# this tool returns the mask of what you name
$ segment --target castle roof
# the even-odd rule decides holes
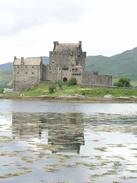
[[[81,47],[81,41],[78,43],[60,43],[56,41],[55,43],[54,41],[54,51],[60,52],[63,51],[75,51],[79,48]]]
[[[17,65],[40,65],[42,61],[42,58],[40,57],[31,57],[25,58],[21,57],[23,58],[16,58],[14,59],[14,63],[12,64]]]

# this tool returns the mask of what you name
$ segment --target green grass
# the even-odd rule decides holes
[[[48,85],[46,84],[40,84],[40,85],[33,87],[33,88],[26,91],[22,93],[24,96],[39,96],[48,95],[49,94],[48,89]]]
[[[3,88],[0,88],[0,94],[4,93],[3,92]]]
[[[48,85],[46,84],[41,84],[39,85],[34,87],[29,90],[25,91],[20,94],[22,96],[68,96],[81,95],[87,97],[103,97],[105,95],[111,95],[116,97],[123,96],[137,96],[137,89],[117,88],[93,88],[78,86],[79,85],[73,86],[69,86],[63,85],[63,89],[61,89],[58,87],[56,87],[56,89],[54,93],[50,94],[48,90]]]

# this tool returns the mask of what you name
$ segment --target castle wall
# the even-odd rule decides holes
[[[64,67],[64,68],[72,66],[70,65],[75,65],[76,55],[73,53],[67,52],[63,52],[65,51],[59,52],[54,51],[52,52],[51,50],[49,60],[49,65],[52,67]]]
[[[42,67],[41,65],[37,66],[37,65],[34,66],[30,65],[32,66],[26,65],[14,65],[13,68],[13,72],[14,72],[13,76],[13,80],[14,90],[16,91],[20,91],[31,87],[37,84],[41,81],[42,77]]]
[[[14,58],[13,69],[13,80],[14,90],[17,91],[27,89],[35,85],[40,83],[42,81],[52,81],[59,80],[66,81],[70,79],[71,77],[75,77],[77,79],[77,83],[81,85],[98,86],[112,86],[112,76],[110,75],[99,75],[96,73],[85,72],[85,64],[86,52],[82,52],[82,43],[81,41],[78,43],[64,43],[54,42],[54,46],[53,51],[49,51],[49,64],[45,66],[42,62],[42,57],[32,57],[24,59],[23,57],[20,59]]]
[[[48,80],[48,66],[43,64],[42,67],[42,81],[44,81]]]
[[[50,70],[46,71],[48,72],[46,80],[52,81],[59,80],[64,80],[62,79],[67,78],[67,80],[69,80],[71,76],[71,71],[68,71],[67,69],[67,71],[59,69],[58,67],[57,70]]]
[[[110,75],[101,75],[95,74],[88,72],[83,72],[82,77],[82,84],[86,85],[97,86],[112,86],[112,76]]]
[[[60,52],[52,51],[48,54],[50,55],[49,58],[49,65],[52,67],[60,67],[64,68],[68,67],[72,67],[76,65],[80,65],[84,67],[82,68],[85,68],[85,64],[86,52],[81,52],[81,53],[66,51],[66,52],[64,51]]]
[[[58,75],[59,75],[58,71],[55,69],[50,69],[49,65],[48,67],[47,65],[47,72],[46,77],[47,75],[46,80],[53,81],[58,80],[57,74]]]
[[[81,72],[82,68],[81,70],[76,72],[72,71],[72,69],[64,70],[60,68],[58,68],[55,70],[49,70],[49,66],[48,65],[46,70],[43,70],[43,81],[45,80],[46,82],[46,80],[50,81],[61,80],[63,81],[65,77],[68,81],[71,77],[75,77],[77,79],[77,83],[80,84],[81,84],[82,80],[82,70]]]
[[[80,44],[74,45],[76,44],[70,46],[69,44],[61,44],[61,45],[57,42],[55,42],[53,51],[50,51],[49,54],[49,63],[48,76],[48,80],[64,80],[65,77],[68,81],[71,77],[76,77],[78,84],[81,84],[82,80],[82,73],[85,67],[85,64],[86,52],[82,52],[81,42],[78,43]],[[77,70],[75,73],[75,69]]]

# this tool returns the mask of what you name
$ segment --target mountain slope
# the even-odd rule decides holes
[[[0,87],[6,87],[11,85],[12,81],[12,63],[4,63],[6,64],[1,64],[0,67]]]
[[[11,85],[12,81],[12,76],[11,72],[6,72],[0,71],[0,87],[6,87]]]
[[[12,63],[10,61],[9,63],[5,63],[0,65],[0,70],[4,72],[11,72],[12,70]]]
[[[120,54],[112,56],[113,57],[95,56],[88,56],[86,60],[86,68],[87,70],[92,72],[93,71],[97,71],[102,74],[111,74],[115,77],[129,77],[130,79],[137,80],[137,48],[134,48],[134,49],[126,51]]]

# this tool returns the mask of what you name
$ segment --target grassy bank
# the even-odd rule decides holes
[[[77,96],[75,95],[88,97],[92,98],[93,97],[103,97],[106,95],[111,95],[115,97],[126,96],[128,97],[133,96],[137,96],[137,89],[117,88],[92,88],[75,85],[76,86],[69,86],[63,85],[61,89],[59,86],[56,86],[56,88],[53,93],[50,93],[49,90],[49,86],[46,84],[41,84],[39,85],[34,87],[26,91],[19,93],[15,93],[11,95],[18,96],[28,96],[32,97],[43,96],[51,96],[55,97],[62,96]]]
[[[4,93],[3,92],[3,88],[0,88],[0,94]]]

